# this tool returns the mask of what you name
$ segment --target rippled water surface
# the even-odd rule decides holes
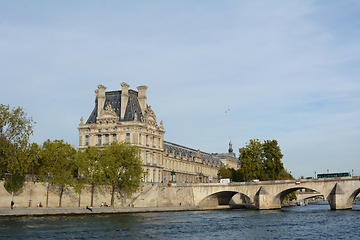
[[[353,210],[331,211],[328,203],[320,203],[302,207],[290,207],[279,210],[268,210],[264,211],[250,210],[233,210],[152,213],[88,215],[7,217],[0,218],[0,239],[88,239],[92,238],[113,239],[360,239],[360,205],[354,205]]]

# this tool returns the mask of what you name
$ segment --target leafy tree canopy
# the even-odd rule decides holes
[[[245,147],[239,149],[240,154],[239,159],[241,163],[241,167],[238,171],[239,175],[237,176],[250,181],[254,179],[265,180],[288,179],[293,177],[288,173],[286,171],[281,160],[283,155],[278,144],[277,140],[266,140],[262,143],[259,139],[251,139],[249,143],[247,143]]]
[[[33,134],[33,126],[35,123],[32,118],[28,118],[26,114],[21,107],[13,108],[11,109],[9,105],[0,104],[0,167],[2,172],[18,173],[23,174],[28,170],[29,164],[26,157],[25,150],[28,146],[29,137]]]
[[[15,174],[9,174],[5,177],[4,188],[10,193],[15,194],[21,190],[25,182],[25,177],[22,175],[18,173],[13,173]]]
[[[61,200],[63,192],[67,186],[72,186],[74,183],[74,177],[76,170],[75,159],[76,155],[76,151],[70,144],[66,143],[62,140],[58,140],[52,141],[48,140],[43,143],[40,159],[41,164],[39,170],[39,178],[51,185],[55,184],[59,186],[59,205],[61,208]]]
[[[117,143],[119,142],[114,142],[102,151],[101,154],[100,162],[103,166],[104,172],[106,177],[104,181],[107,185],[112,187],[112,195],[111,204],[113,207],[114,201],[114,193],[121,190],[127,194],[131,194],[137,190],[140,186],[140,181],[144,173],[141,160],[139,155],[139,151],[138,147],[125,142]]]

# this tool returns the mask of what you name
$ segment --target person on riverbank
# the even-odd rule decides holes
[[[41,201],[37,206],[37,207],[42,208],[43,207]]]
[[[86,206],[86,209],[92,211],[92,207]]]
[[[15,202],[11,201],[11,209],[13,209],[14,203]]]

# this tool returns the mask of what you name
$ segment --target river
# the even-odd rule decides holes
[[[118,214],[102,214],[42,216],[0,217],[0,239],[80,239],[190,239],[322,239],[360,239],[360,207],[359,202],[353,206],[353,210],[331,211],[327,202],[320,202],[303,207],[298,206],[288,207],[277,210],[243,210],[239,209],[233,210],[192,211],[150,213]]]

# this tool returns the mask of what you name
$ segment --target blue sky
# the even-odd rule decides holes
[[[0,102],[13,107],[20,106],[37,122],[31,141],[41,144],[47,139],[63,139],[76,147],[78,143],[78,126],[81,116],[87,119],[94,107],[95,91],[99,83],[111,90],[120,90],[120,82],[127,82],[134,91],[138,85],[148,85],[148,103],[156,113],[158,121],[163,120],[166,132],[165,140],[208,152],[226,152],[231,139],[236,154],[251,139],[269,140],[276,139],[281,147],[285,168],[295,176],[314,176],[314,172],[339,171],[351,171],[360,176],[360,1],[8,1],[0,0],[0,73],[1,89]]]

